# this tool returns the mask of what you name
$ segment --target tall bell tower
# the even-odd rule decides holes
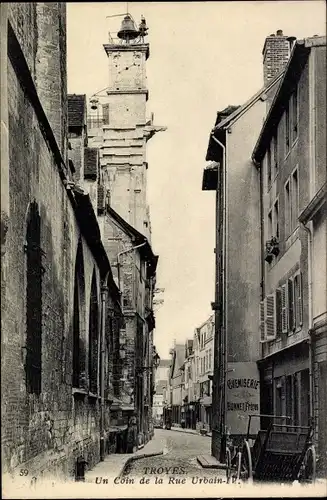
[[[101,167],[104,183],[108,193],[109,204],[121,216],[145,236],[150,238],[150,229],[149,212],[146,199],[146,176],[148,165],[146,159],[146,143],[156,132],[167,128],[153,126],[153,115],[148,119],[146,115],[146,105],[148,98],[148,93],[146,77],[146,63],[149,56],[149,44],[144,42],[148,30],[144,17],[137,28],[131,14],[126,14],[122,21],[121,28],[116,34],[109,33],[109,43],[103,45],[108,58],[109,84],[100,98],[96,93],[91,99],[91,108],[96,109],[98,118],[98,130],[94,131],[92,125],[87,128],[91,144],[100,146],[101,156]]]

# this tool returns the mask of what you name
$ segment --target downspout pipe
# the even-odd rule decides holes
[[[226,433],[226,410],[227,406],[226,397],[227,375],[228,365],[227,327],[227,295],[226,284],[227,242],[226,232],[227,230],[227,204],[226,159],[226,148],[224,144],[215,137],[212,132],[211,137],[222,149],[222,180],[223,194],[222,209],[223,231],[223,241],[222,278],[223,282],[222,286],[223,298],[223,308],[222,320],[220,320],[220,326],[222,326],[223,332],[221,345],[222,347],[223,375],[222,387],[223,389],[223,398],[220,399],[221,405],[221,430],[224,436]],[[221,451],[221,459],[223,459],[225,454],[224,445]],[[216,224],[216,231],[218,234],[218,224]],[[216,284],[217,295],[219,295],[219,291]],[[216,236],[218,244],[219,234]]]
[[[310,404],[310,417],[311,423],[313,418],[314,381],[313,375],[314,371],[313,362],[313,344],[312,340],[313,324],[313,310],[312,289],[313,285],[312,276],[312,248],[313,244],[312,229],[312,222],[310,222],[310,228],[304,223],[300,223],[302,228],[304,229],[307,234],[308,242],[308,305],[309,303],[308,312],[308,323],[309,345],[309,369],[310,391],[310,396],[309,400]]]

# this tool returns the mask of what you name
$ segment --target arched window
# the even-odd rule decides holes
[[[84,270],[82,246],[81,240],[79,241],[76,258],[75,268],[74,289],[73,321],[73,387],[79,388],[80,387],[84,388],[85,370],[85,346],[83,333],[84,325],[85,290],[84,285]]]
[[[89,320],[89,387],[91,392],[95,394],[97,393],[98,386],[97,382],[98,372],[98,330],[99,324],[98,317],[99,311],[98,307],[97,288],[95,271],[93,271],[90,299]]]
[[[26,388],[28,393],[41,394],[42,346],[42,266],[42,251],[40,245],[40,217],[37,203],[34,201],[30,206],[27,223],[25,252],[26,250],[26,277],[27,281],[26,288],[26,360],[25,364],[26,378]]]

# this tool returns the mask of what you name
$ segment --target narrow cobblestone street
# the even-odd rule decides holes
[[[196,478],[197,476],[206,477],[213,477],[220,478],[225,481],[226,474],[224,470],[212,469],[203,469],[197,460],[197,456],[206,454],[210,454],[211,439],[205,436],[175,431],[156,429],[154,439],[163,441],[164,455],[141,459],[133,462],[125,469],[125,475],[132,477],[137,477],[145,475],[163,477],[167,479],[168,476],[174,476],[174,478],[192,477]]]

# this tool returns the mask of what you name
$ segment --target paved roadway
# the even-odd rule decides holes
[[[164,455],[146,458],[135,461],[127,468],[126,473],[129,477],[150,476],[154,475],[163,477],[167,480],[170,476],[183,478],[184,477],[206,477],[211,478],[218,477],[225,480],[226,474],[225,470],[209,469],[205,469],[201,467],[196,458],[199,455],[203,455],[210,454],[211,444],[211,438],[204,436],[162,429],[155,429],[155,435],[153,439],[161,440],[164,450]]]

